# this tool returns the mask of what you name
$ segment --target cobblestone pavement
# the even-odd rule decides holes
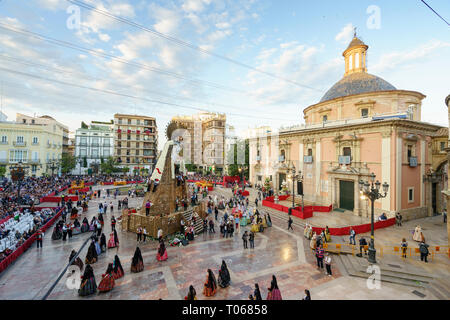
[[[401,286],[389,285],[383,286],[384,290],[368,290],[363,279],[350,279],[342,274],[337,266],[333,265],[333,276],[329,277],[324,274],[324,270],[317,270],[315,259],[309,248],[309,244],[303,237],[303,230],[300,219],[295,220],[294,231],[287,232],[287,222],[283,215],[270,209],[264,210],[271,212],[273,226],[255,236],[255,249],[243,249],[241,237],[243,231],[250,228],[244,227],[237,231],[233,238],[222,238],[218,233],[210,235],[199,234],[187,247],[168,247],[169,260],[162,262],[156,260],[157,242],[140,243],[145,267],[143,272],[135,274],[130,273],[131,258],[137,245],[136,235],[121,231],[120,224],[117,228],[120,241],[120,249],[109,249],[99,257],[99,261],[92,265],[98,285],[109,263],[117,252],[121,260],[126,276],[116,281],[116,286],[111,292],[83,297],[79,297],[76,290],[67,288],[64,277],[50,295],[50,299],[182,299],[187,293],[190,284],[196,288],[198,299],[247,299],[248,295],[253,292],[254,284],[259,283],[263,298],[266,297],[272,274],[276,275],[283,299],[301,299],[305,288],[311,289],[314,299],[421,299]],[[40,299],[56,279],[67,263],[72,248],[78,249],[89,235],[85,234],[77,235],[65,242],[51,240],[52,227],[45,235],[43,249],[37,249],[35,245],[22,255],[19,259],[0,275],[0,299]],[[207,268],[211,268],[217,276],[222,259],[227,262],[231,276],[231,285],[226,289],[219,288],[215,296],[207,298],[202,293]],[[98,201],[94,200],[89,203],[89,209],[85,215],[90,219],[98,211]],[[109,221],[112,213],[107,213],[104,232],[108,239],[110,229]],[[231,196],[230,189],[217,189],[213,194]],[[130,199],[130,206],[141,205],[142,198]],[[84,260],[87,250],[86,246],[79,256]],[[256,192],[251,191],[251,202]],[[118,202],[113,200],[116,208]]]

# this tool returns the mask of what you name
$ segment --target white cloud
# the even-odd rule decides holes
[[[151,16],[157,21],[154,25],[155,30],[162,33],[167,34],[172,34],[176,33],[177,29],[179,28],[180,20],[179,14],[174,10],[167,9],[155,4],[151,4],[149,7],[150,12],[150,16]]]
[[[112,38],[107,34],[99,33],[99,36],[100,40],[105,41],[103,42],[107,42]]]
[[[347,43],[350,42],[353,37],[354,29],[353,24],[351,23],[349,23],[341,29],[341,31],[336,35],[335,40],[343,43]]]
[[[439,40],[433,40],[429,42],[421,45],[417,48],[413,50],[398,51],[389,53],[382,55],[377,63],[372,67],[371,66],[371,71],[375,73],[379,73],[383,72],[387,70],[391,70],[399,66],[406,66],[409,64],[420,62],[424,59],[428,57],[442,49],[450,47],[450,42],[446,42]]]
[[[183,2],[182,9],[187,12],[201,12],[205,9],[205,5],[209,5],[211,2],[211,0],[187,0]]]
[[[231,24],[227,22],[220,22],[222,23],[217,23],[216,26],[218,29],[226,29],[231,27]]]

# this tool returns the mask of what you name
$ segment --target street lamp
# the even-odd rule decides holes
[[[25,177],[25,170],[29,168],[29,166],[23,166],[22,161],[19,161],[17,165],[14,166],[10,166],[10,172],[12,181],[17,182],[18,187],[17,185],[18,190],[17,195],[17,200],[20,205],[20,199],[20,194],[21,184]]]
[[[290,178],[292,178],[292,209],[296,208],[295,207],[295,181],[300,180],[301,178],[301,171],[298,172],[298,174],[296,174],[296,169],[294,164],[292,162],[292,166],[288,167],[288,172],[291,171]],[[303,196],[302,194],[302,213],[303,211]]]
[[[385,181],[382,186],[382,194],[380,191],[381,183],[377,180],[375,183],[375,176],[374,172],[369,176],[370,182],[361,180],[359,182],[360,193],[366,198],[370,199],[371,203],[371,238],[368,251],[368,261],[371,263],[376,263],[376,250],[374,244],[374,204],[375,200],[386,197],[389,187],[389,183],[388,185]]]

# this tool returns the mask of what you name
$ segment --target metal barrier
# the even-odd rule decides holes
[[[369,245],[364,245],[361,249],[359,245],[346,244],[328,243],[324,243],[323,247],[326,252],[330,252],[338,254],[345,253],[354,255],[363,251],[367,253]],[[391,255],[398,256],[403,258],[403,248],[399,246],[380,246],[375,248],[380,256],[381,258],[384,255]],[[433,262],[435,255],[440,254],[446,254],[450,259],[450,250],[449,246],[431,246],[427,249],[429,249],[431,260]],[[415,248],[408,247],[406,250],[406,257],[420,257],[420,252],[419,248]]]

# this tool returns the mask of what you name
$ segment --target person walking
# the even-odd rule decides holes
[[[326,273],[328,276],[332,276],[331,266],[331,262],[332,260],[330,254],[327,252],[325,256],[325,261]]]
[[[116,220],[114,216],[112,216],[111,219],[111,231],[114,231],[115,230]]]
[[[137,242],[143,241],[142,240],[142,229],[143,228],[139,227],[137,229]]]
[[[255,198],[255,206],[258,207],[258,198]]]
[[[444,209],[443,214],[443,223],[447,223],[447,213],[446,209]]]
[[[429,248],[428,250],[429,245],[425,243],[424,239],[419,245],[420,257],[421,255],[421,261],[425,261],[427,264],[427,258],[429,254]]]
[[[363,237],[359,239],[360,253],[361,257],[362,255],[362,251],[364,248],[364,252],[366,256],[367,254],[367,247],[366,247],[368,244],[365,238]]]
[[[405,258],[407,257],[407,250],[408,244],[405,238],[403,238],[401,243],[402,257]]]
[[[217,222],[218,218],[218,214],[219,212],[217,206],[216,206],[214,210],[215,214],[215,219]]]
[[[400,213],[401,212],[397,212],[395,218],[396,218],[396,222],[397,226],[402,226],[402,217]]]
[[[214,226],[214,222],[211,218],[209,221],[209,231],[210,235],[211,233],[215,233]]]
[[[67,233],[68,233],[68,229],[66,225],[67,224],[64,224],[62,229],[63,233],[63,236],[62,240],[65,241],[66,241]]]
[[[43,233],[41,230],[42,229],[38,229],[37,233],[36,231],[36,236],[37,248],[42,248]]]
[[[324,269],[323,268],[323,262],[324,254],[324,250],[322,246],[323,245],[321,245],[316,248],[316,254],[317,264],[318,268]]]
[[[143,242],[146,243],[147,232],[145,226],[143,229]]]
[[[242,237],[243,243],[244,250],[245,249],[249,248],[248,247],[248,243],[247,238],[248,240],[248,235],[247,231],[245,231]]]
[[[208,232],[208,222],[206,217],[203,221],[203,231],[204,237],[205,239]]]
[[[354,230],[352,230],[354,229],[350,227],[350,236],[349,238],[350,244],[356,245],[356,241],[355,238],[356,234]]]
[[[254,232],[251,231],[249,235],[250,248],[253,249],[254,249],[254,238],[255,236]]]
[[[289,215],[288,226],[288,231],[290,228],[293,232],[293,228],[292,225],[293,221],[291,217]]]

